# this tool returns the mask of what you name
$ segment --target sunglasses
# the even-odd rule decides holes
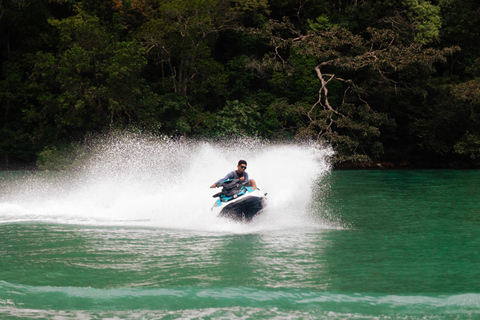
[[[241,168],[246,169],[248,167],[244,166],[240,166]]]

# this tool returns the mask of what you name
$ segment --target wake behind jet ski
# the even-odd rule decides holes
[[[223,187],[222,191],[212,196],[215,198],[218,197],[213,206],[212,211],[216,212],[218,216],[225,217],[238,221],[242,221],[249,222],[265,208],[266,204],[266,194],[263,194],[259,189],[249,186],[247,181],[229,179],[216,184],[216,187]]]

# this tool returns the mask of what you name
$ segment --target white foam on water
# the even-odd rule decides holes
[[[255,138],[241,138],[217,143],[127,134],[98,142],[92,147],[93,155],[82,166],[79,171],[72,173],[38,173],[10,182],[3,188],[4,194],[0,196],[0,222],[33,221],[74,224],[127,225],[220,232],[245,232],[291,228],[318,227],[331,227],[309,209],[316,185],[323,176],[330,171],[329,159],[333,150],[313,143],[297,144],[271,143]],[[241,158],[247,160],[249,177],[255,180],[262,192],[268,193],[268,208],[250,224],[239,223],[214,216],[210,210],[214,200],[211,196],[220,190],[208,187],[234,169]]]

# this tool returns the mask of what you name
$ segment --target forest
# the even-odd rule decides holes
[[[468,0],[203,0],[0,0],[0,169],[37,168],[73,152],[92,136],[131,131],[176,138],[211,139],[252,136],[272,141],[311,141],[332,146],[336,152],[333,161],[337,167],[359,166],[432,167],[480,167],[480,2]]]

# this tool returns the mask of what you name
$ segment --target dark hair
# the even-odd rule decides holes
[[[244,160],[239,160],[238,165],[239,166],[243,164],[247,165],[247,162]]]

